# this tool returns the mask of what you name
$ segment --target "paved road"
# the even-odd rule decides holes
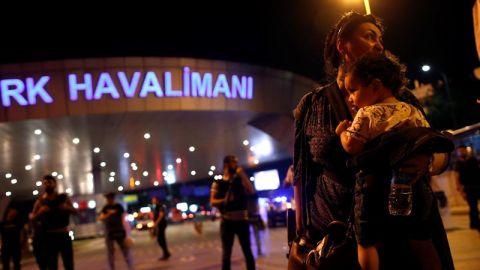
[[[146,231],[134,232],[133,236],[136,241],[133,251],[136,269],[180,269],[216,270],[221,269],[221,245],[219,235],[219,222],[204,222],[202,236],[196,233],[191,223],[169,226],[167,230],[167,238],[172,257],[167,261],[158,261],[162,254],[155,241],[151,239]],[[274,270],[286,269],[287,262],[285,256],[287,249],[285,228],[275,228],[261,232],[263,256],[257,257],[257,269]],[[105,247],[103,238],[74,241],[76,269],[102,270],[107,269]],[[236,239],[232,256],[232,270],[245,269],[243,258],[239,244]],[[116,254],[116,265],[118,270],[127,269],[119,250]],[[37,269],[33,259],[25,259],[23,269],[29,270]],[[252,248],[255,255],[257,254],[255,242],[252,236]]]
[[[203,234],[199,235],[195,232],[191,223],[181,225],[169,226],[167,230],[167,235],[172,255],[169,261],[158,261],[161,252],[154,240],[150,239],[147,232],[135,232],[136,243],[133,250],[137,269],[156,269],[167,270],[171,269],[208,270],[216,270],[221,269],[221,248],[219,236],[218,222],[205,222]],[[451,217],[448,235],[457,270],[480,270],[480,232],[468,230],[468,218],[465,212]],[[287,263],[285,256],[287,251],[286,240],[286,228],[281,228],[265,230],[262,234],[264,256],[257,257],[257,270],[285,270]],[[89,240],[75,241],[75,261],[76,269],[100,270],[107,269],[104,239],[91,239]],[[232,270],[245,269],[243,258],[239,244],[236,239],[232,259]],[[26,258],[23,262],[23,269],[32,270],[37,268],[32,258]],[[126,269],[124,261],[119,252],[117,252],[116,264],[118,270]],[[252,244],[254,252],[256,255],[256,247]]]
[[[480,270],[480,232],[476,230],[470,230],[468,216],[465,211],[460,215],[453,215],[450,228],[447,232],[447,234],[456,270]]]

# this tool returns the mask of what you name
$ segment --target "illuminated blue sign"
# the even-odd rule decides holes
[[[14,100],[20,105],[32,105],[36,104],[37,96],[38,96],[46,103],[52,103],[53,99],[48,93],[45,89],[45,86],[51,78],[48,76],[42,76],[36,83],[33,78],[26,78],[25,83],[21,80],[17,79],[8,79],[0,80],[0,85],[2,104],[5,108],[11,106],[11,101]],[[27,97],[25,99],[25,91]]]
[[[208,72],[192,72],[189,67],[184,67],[181,79],[181,88],[175,89],[172,83],[172,72],[165,70],[159,79],[158,73],[151,71],[144,72],[136,71],[129,77],[123,70],[116,73],[102,72],[95,81],[91,73],[78,74],[67,74],[67,81],[69,101],[77,101],[81,95],[86,100],[100,100],[106,97],[114,99],[139,97],[138,98],[154,97],[158,98],[169,97],[190,97],[215,98],[223,96],[228,99],[240,99],[249,100],[253,98],[253,77],[249,76],[228,75],[221,73],[215,76]],[[9,107],[14,103],[24,106],[37,104],[37,100],[47,103],[51,103],[55,101],[48,91],[48,82],[52,80],[50,76],[41,76],[37,81],[32,78],[21,79],[0,79],[1,100],[3,107]]]

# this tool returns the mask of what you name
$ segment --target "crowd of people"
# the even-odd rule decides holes
[[[238,164],[237,158],[233,156],[225,157],[223,180],[214,182],[212,186],[211,199],[212,206],[218,207],[222,213],[221,230],[221,236],[223,252],[223,269],[230,269],[230,260],[235,234],[239,237],[242,248],[247,260],[248,269],[255,269],[255,261],[250,245],[250,226],[254,228],[258,254],[262,256],[259,232],[264,224],[259,214],[258,198],[254,189],[243,170]],[[57,179],[51,175],[46,175],[42,182],[44,191],[35,202],[32,211],[29,215],[33,251],[39,270],[51,270],[58,269],[58,256],[62,259],[64,269],[74,269],[74,258],[72,240],[69,234],[70,230],[70,216],[78,213],[68,195],[57,191]],[[106,202],[98,215],[98,221],[104,223],[104,234],[108,269],[115,269],[115,246],[119,247],[128,269],[135,269],[135,265],[131,250],[133,243],[130,225],[127,220],[127,213],[123,206],[116,201],[116,194],[112,192],[104,194]],[[0,224],[2,240],[2,257],[3,269],[9,270],[11,260],[15,270],[20,269],[21,251],[21,236],[24,226],[15,207],[11,206],[6,209],[3,220]],[[151,231],[163,253],[159,260],[168,260],[171,254],[168,248],[166,235],[167,221],[167,208],[160,199],[154,195],[151,199],[153,214],[153,225]]]

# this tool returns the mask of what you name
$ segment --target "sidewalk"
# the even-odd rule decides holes
[[[188,223],[183,225],[173,226],[168,227],[169,245],[173,255],[171,260],[166,262],[157,260],[161,253],[159,248],[155,241],[151,239],[146,232],[135,232],[136,244],[133,251],[137,270],[144,270],[163,269],[216,270],[220,268],[221,258],[221,247],[218,222],[204,223],[204,233],[200,236],[196,234],[192,225]],[[460,206],[449,209],[450,215],[443,215],[447,230],[448,237],[456,270],[480,270],[480,233],[476,230],[469,229],[468,206]],[[287,261],[285,255],[289,249],[286,243],[286,229],[282,227],[264,231],[262,249],[266,256],[257,257],[257,270],[277,270],[286,269]],[[106,256],[103,238],[74,241],[75,251],[75,259],[76,269],[85,269],[106,270]],[[243,255],[236,239],[232,259],[232,270],[245,269]],[[22,261],[23,269],[28,270],[38,269],[31,255]],[[126,269],[122,258],[118,253],[117,260],[119,270]],[[254,255],[256,250],[254,246]]]
[[[476,270],[480,269],[480,231],[469,229],[468,206],[455,206],[450,209],[451,215],[449,216],[443,216],[449,242],[456,270]]]

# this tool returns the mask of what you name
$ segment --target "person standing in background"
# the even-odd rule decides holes
[[[242,168],[238,164],[238,160],[234,155],[229,155],[224,158],[224,174],[222,180],[214,181],[211,188],[211,192],[210,201],[211,205],[218,208],[222,214],[220,228],[223,255],[222,256],[222,270],[231,270],[231,258],[232,248],[234,241],[235,234],[238,236],[245,259],[248,270],[255,270],[255,262],[250,245],[250,236],[247,206],[247,196],[251,195],[255,193],[253,186],[246,176]]]
[[[259,210],[258,196],[256,193],[249,196],[248,197],[248,209],[249,221],[252,227],[256,244],[257,248],[257,255],[259,256],[263,256],[261,241],[260,230],[266,229],[265,228],[265,226],[261,217]]]
[[[10,261],[12,258],[14,266],[14,270],[20,270],[21,250],[21,240],[22,224],[19,219],[18,212],[14,207],[8,207],[5,212],[5,215],[1,224],[0,222],[1,246],[2,260],[3,270],[10,270]]]
[[[168,249],[166,239],[166,231],[167,223],[166,212],[166,208],[164,204],[156,197],[152,197],[151,201],[154,206],[154,223],[153,230],[155,230],[157,241],[163,252],[163,256],[158,259],[160,260],[168,260],[171,255]]]
[[[465,145],[461,145],[457,147],[456,152],[458,159],[454,167],[454,175],[457,188],[469,205],[470,228],[475,229],[480,231],[480,224],[478,202],[480,199],[480,165],[478,160],[473,155],[469,153]]]
[[[35,203],[30,219],[34,224],[35,231],[34,242],[35,253],[40,270],[56,270],[58,267],[58,253],[62,258],[65,270],[73,270],[74,266],[72,240],[69,234],[69,229],[70,215],[78,212],[73,206],[71,199],[65,193],[59,194],[56,189],[57,187],[57,180],[51,175],[46,175],[43,180],[44,193],[39,197]]]
[[[107,201],[100,214],[99,220],[104,222],[105,226],[105,243],[107,248],[108,264],[110,270],[115,270],[115,259],[114,255],[115,253],[114,242],[116,242],[120,247],[128,268],[130,270],[134,270],[133,261],[130,249],[127,245],[125,240],[130,232],[128,225],[126,223],[126,214],[123,207],[118,203],[115,202],[115,193],[111,192],[104,195]]]
[[[283,187],[286,188],[293,186],[294,180],[294,166],[292,165],[290,165],[287,171],[286,177],[284,179]]]

